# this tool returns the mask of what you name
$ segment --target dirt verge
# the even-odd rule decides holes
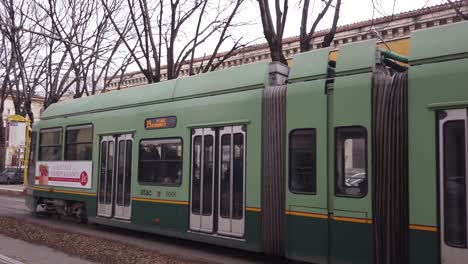
[[[131,264],[136,263],[191,263],[172,257],[163,255],[153,251],[143,249],[117,241],[109,240],[50,228],[46,226],[30,223],[23,220],[10,217],[0,216],[0,233],[18,239],[36,244],[53,248],[71,255],[77,256],[94,262],[105,263],[127,263]]]

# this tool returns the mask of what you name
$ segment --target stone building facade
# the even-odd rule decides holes
[[[384,17],[355,23],[338,27],[332,47],[335,50],[342,44],[354,42],[373,38],[377,38],[378,42],[395,42],[408,38],[411,31],[453,23],[461,20],[454,9],[448,4],[440,4],[442,5],[433,6]],[[221,69],[237,66],[248,63],[270,59],[268,46],[267,43],[254,45],[238,50],[236,54],[225,61],[220,68]],[[120,85],[121,89],[147,84],[147,80],[141,72],[129,72],[124,75]],[[297,53],[300,52],[299,43],[299,36],[283,39],[283,48],[285,57],[289,60]],[[316,33],[312,41],[312,45],[314,49],[320,48],[324,37],[328,30],[323,30]],[[120,77],[110,81],[110,83],[106,90],[118,89]],[[188,76],[188,65],[183,65],[180,77]],[[203,58],[196,58],[194,62],[195,71],[203,62]],[[462,13],[468,13],[468,3],[461,8]],[[161,73],[163,81],[167,77],[164,66]]]
[[[44,98],[42,97],[33,97],[32,99],[32,103],[31,105],[34,116],[34,120],[37,121],[39,120],[41,115],[43,111],[43,102]],[[5,125],[6,120],[8,116],[13,115],[15,115],[13,100],[10,95],[9,97],[5,98],[4,106],[4,110],[2,116]]]

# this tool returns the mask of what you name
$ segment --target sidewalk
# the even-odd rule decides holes
[[[24,194],[23,191],[25,187],[23,184],[19,184],[17,185],[0,185],[0,194],[11,195],[22,195]]]
[[[23,263],[48,264],[54,263],[69,264],[93,264],[91,262],[74,257],[68,255],[50,248],[29,243],[2,235],[0,235],[0,264],[19,264]]]

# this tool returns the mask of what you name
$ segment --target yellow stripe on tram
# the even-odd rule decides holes
[[[356,218],[348,217],[344,217],[334,216],[333,219],[337,221],[346,222],[360,223],[367,224],[372,224],[372,220],[370,219]]]
[[[291,211],[285,211],[286,215],[302,216],[305,217],[315,218],[324,219],[328,219],[328,215],[323,214],[309,213],[305,212]]]
[[[58,190],[51,188],[45,188],[33,187],[32,189],[36,191],[40,191],[54,193],[74,194],[77,195],[89,196],[93,197],[97,196],[96,193],[84,192],[74,191]]]
[[[261,208],[251,207],[246,207],[246,211],[253,212],[261,212]]]
[[[428,231],[437,232],[438,230],[438,228],[433,226],[417,225],[409,225],[409,228],[413,230]]]

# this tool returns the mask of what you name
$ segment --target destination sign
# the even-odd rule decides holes
[[[175,116],[170,116],[168,117],[163,117],[146,119],[145,122],[145,128],[148,129],[157,129],[172,128],[176,127],[177,119]]]

